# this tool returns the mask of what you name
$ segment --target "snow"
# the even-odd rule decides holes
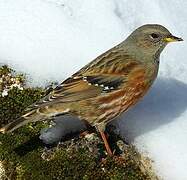
[[[71,133],[76,134],[81,132],[84,130],[86,130],[86,126],[83,121],[81,121],[77,118],[70,115],[66,115],[64,116],[55,118],[51,127],[42,129],[40,133],[40,137],[39,138],[47,145],[53,145],[58,143],[66,138],[66,135],[71,134]]]
[[[0,0],[0,64],[7,63],[17,70],[27,73],[30,83],[35,86],[44,86],[51,81],[60,81],[64,79],[80,68],[88,62],[126,38],[129,33],[142,24],[151,23],[158,23],[167,27],[174,35],[183,37],[184,40],[187,39],[187,1],[181,0],[167,0],[163,1],[159,0],[152,1],[146,0],[143,1],[137,0],[50,0]],[[154,161],[154,167],[160,176],[167,180],[182,180],[187,179],[187,155],[186,151],[187,147],[187,74],[186,67],[187,63],[186,58],[187,46],[185,41],[181,43],[174,43],[168,46],[161,55],[161,59],[159,77],[150,91],[143,100],[128,112],[120,117],[119,124],[122,134],[142,152],[151,157]]]

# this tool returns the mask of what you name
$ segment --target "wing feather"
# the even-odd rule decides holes
[[[109,93],[117,90],[127,81],[130,74],[134,68],[141,66],[140,62],[134,60],[125,53],[122,54],[119,50],[119,48],[117,52],[114,47],[113,51],[108,51],[102,55],[97,58],[72,76],[64,81],[40,101],[35,104],[35,106],[44,106],[52,104],[50,103],[55,103],[62,102],[60,103],[70,102],[74,102],[78,101],[85,100],[99,96],[104,93]]]

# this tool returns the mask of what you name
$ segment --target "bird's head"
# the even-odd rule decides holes
[[[148,25],[144,25],[138,28],[127,38],[127,42],[130,43],[131,48],[133,45],[134,47],[134,48],[141,52],[152,55],[156,55],[154,54],[160,55],[160,54],[167,44],[171,42],[182,41],[184,40],[182,39],[172,35],[164,26],[156,24],[146,24]]]

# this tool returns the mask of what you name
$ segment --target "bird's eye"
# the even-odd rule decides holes
[[[149,36],[151,36],[151,38],[155,39],[159,38],[159,35],[155,33],[153,33]]]

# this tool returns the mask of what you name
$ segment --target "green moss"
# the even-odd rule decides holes
[[[136,180],[141,179],[150,179],[149,176],[142,172],[137,162],[132,159],[131,155],[129,152],[133,150],[130,147],[124,159],[112,158],[108,157],[102,162],[98,157],[94,156],[89,152],[87,148],[78,148],[80,149],[73,148],[67,151],[65,148],[56,148],[52,154],[52,158],[49,161],[42,159],[41,155],[43,150],[42,144],[38,141],[37,137],[37,133],[34,133],[32,129],[26,128],[22,130],[17,131],[15,135],[9,135],[1,136],[0,138],[3,145],[0,149],[0,158],[4,163],[8,178],[14,174],[13,179],[41,179],[39,180],[46,179],[87,179],[111,179],[115,180],[122,179],[132,179]]]
[[[17,89],[19,88],[14,88],[9,91],[7,96],[3,97],[0,97],[0,110],[1,108],[0,115],[0,120],[1,125],[6,124],[9,122],[10,122],[20,116],[25,108],[36,101],[42,97],[42,93],[41,89],[33,89],[29,88],[21,90]]]
[[[109,179],[114,180],[123,179],[136,180],[151,179],[147,172],[142,172],[140,164],[139,155],[132,146],[127,146],[123,158],[107,157],[105,160],[101,160],[98,156],[89,151],[88,146],[81,146],[80,144],[85,142],[84,138],[75,140],[74,141],[74,146],[66,144],[53,149],[52,151],[46,154],[47,158],[42,158],[44,155],[44,146],[39,139],[39,132],[44,126],[42,122],[25,126],[17,130],[13,133],[4,135],[0,134],[0,160],[3,164],[5,168],[7,177],[12,180],[16,179],[33,180],[39,179],[40,180],[47,180],[82,179],[86,180],[97,179]],[[26,107],[42,97],[45,92],[41,89],[26,88],[24,85],[23,91],[16,87],[9,90],[8,95],[4,97],[0,96],[0,124],[2,125],[11,121],[20,116]],[[0,75],[14,72],[6,66],[0,69]],[[103,145],[101,142],[98,147],[103,146],[99,149],[104,150]],[[24,79],[22,79],[22,83],[24,83]]]
[[[1,89],[0,90],[0,127],[15,119],[21,115],[24,109],[33,103],[38,100],[44,95],[44,91],[40,88],[26,88],[25,85],[25,76],[22,74],[17,74],[11,69],[6,66],[2,66],[0,69],[0,80],[1,78],[0,85]],[[8,95],[3,97],[1,94],[5,88],[6,89],[8,90]],[[22,88],[17,87],[19,85]],[[17,86],[14,87],[14,85],[18,85]]]

